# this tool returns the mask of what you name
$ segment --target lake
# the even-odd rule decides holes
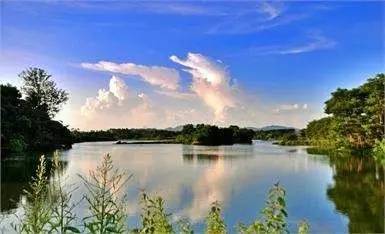
[[[133,175],[127,185],[129,221],[129,227],[139,226],[139,194],[143,190],[151,194],[159,195],[165,198],[167,210],[173,213],[172,219],[187,218],[193,223],[193,227],[200,233],[204,227],[204,219],[212,202],[218,201],[222,204],[224,217],[230,232],[235,232],[235,227],[239,222],[250,223],[257,217],[265,202],[268,190],[277,181],[286,189],[287,195],[288,223],[290,231],[295,231],[300,220],[305,219],[309,222],[313,233],[384,232],[384,170],[367,158],[346,157],[334,158],[321,155],[308,154],[306,147],[274,145],[268,142],[254,141],[252,145],[214,146],[198,146],[174,144],[147,144],[117,145],[112,142],[92,142],[74,144],[72,149],[61,152],[61,159],[64,163],[64,170],[68,183],[80,186],[73,194],[74,200],[80,200],[85,191],[78,174],[87,175],[89,171],[96,167],[105,153],[111,153],[115,166]],[[2,230],[8,230],[10,220],[14,220],[14,213],[20,213],[19,203],[23,200],[22,192],[36,168],[36,161],[30,155],[27,160],[22,157],[3,160],[1,166],[1,196]],[[82,201],[75,211],[82,215],[86,206]]]

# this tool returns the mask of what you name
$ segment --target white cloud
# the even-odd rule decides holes
[[[121,64],[105,61],[100,61],[97,63],[81,63],[81,66],[84,68],[101,71],[106,71],[123,74],[130,75],[135,75],[140,77],[146,82],[152,85],[161,87],[165,89],[176,90],[179,86],[179,73],[175,69],[158,66],[151,66],[139,65],[132,63],[121,63]]]
[[[309,52],[317,50],[320,50],[332,48],[336,45],[335,41],[320,35],[315,35],[311,37],[312,40],[306,44],[290,48],[284,49],[280,50],[282,51],[276,51],[280,54],[296,54]]]
[[[260,12],[267,15],[267,19],[265,20],[271,20],[281,15],[282,11],[282,5],[274,4],[266,2],[261,2],[257,7]]]
[[[271,29],[277,27],[286,25],[296,21],[301,20],[309,16],[309,12],[292,12],[286,11],[285,5],[281,2],[259,2],[257,6],[244,11],[226,18],[210,28],[207,31],[208,34],[247,34],[259,32]]]
[[[309,41],[302,44],[296,45],[291,45],[287,46],[287,45],[282,46],[278,45],[269,46],[255,47],[248,49],[254,54],[262,55],[273,54],[278,54],[282,55],[295,54],[305,53],[319,50],[323,50],[332,48],[336,45],[335,41],[331,39],[321,35],[320,33],[315,33],[317,34],[311,34],[308,39]]]
[[[186,71],[191,74],[192,80],[187,91],[167,89],[146,89],[146,93],[133,90],[122,79],[112,75],[107,88],[100,88],[94,96],[86,99],[71,124],[82,129],[100,129],[125,127],[132,128],[151,127],[162,128],[189,123],[205,123],[223,126],[234,124],[241,126],[251,126],[258,127],[266,125],[277,124],[299,127],[303,127],[308,120],[311,113],[307,104],[289,104],[279,105],[275,108],[260,102],[255,94],[249,94],[240,88],[235,86],[224,64],[200,54],[188,53],[187,58],[183,59],[171,55],[171,60],[185,67]]]
[[[171,60],[186,67],[185,71],[190,73],[192,76],[191,90],[199,97],[210,107],[214,110],[216,120],[221,121],[225,120],[225,112],[227,108],[235,107],[236,102],[235,93],[234,94],[235,88],[230,83],[231,79],[227,71],[223,65],[200,54],[188,53],[186,60],[181,59],[174,55],[170,57]]]
[[[284,104],[280,105],[275,109],[274,110],[275,113],[287,112],[291,111],[300,110],[304,110],[308,109],[308,105],[306,104],[300,104],[294,103],[296,104]]]
[[[84,118],[83,128],[95,128],[118,127],[132,126],[143,127],[147,124],[157,119],[154,109],[151,105],[147,96],[142,93],[139,94],[131,93],[123,80],[115,76],[110,79],[108,90],[104,89],[99,89],[96,97],[87,98],[85,103],[81,108],[81,114]]]

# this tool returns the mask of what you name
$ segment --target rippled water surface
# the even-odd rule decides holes
[[[142,189],[153,194],[161,195],[166,201],[166,205],[175,220],[181,217],[189,218],[199,232],[203,229],[205,217],[212,202],[218,200],[223,206],[224,217],[230,231],[234,233],[236,224],[241,221],[247,223],[259,216],[259,212],[264,204],[269,187],[278,181],[284,186],[287,192],[288,220],[290,230],[294,231],[299,220],[305,219],[310,223],[312,232],[320,233],[331,232],[384,232],[384,183],[383,170],[367,159],[351,158],[332,159],[325,156],[308,154],[305,147],[286,147],[273,145],[269,143],[256,141],[251,145],[239,145],[211,147],[170,144],[116,145],[111,142],[83,143],[75,144],[71,150],[61,152],[65,173],[68,177],[68,182],[83,185],[77,174],[87,175],[89,171],[95,168],[105,153],[111,153],[115,166],[132,174],[132,178],[127,185],[129,218],[128,222],[131,227],[139,225],[139,215],[138,195]],[[22,199],[22,190],[28,182],[36,166],[34,160],[19,159],[3,160],[1,167],[1,208],[3,219],[7,220],[11,213],[20,212],[19,204]],[[73,193],[74,199],[80,199],[85,191],[82,185]],[[76,212],[82,215],[86,205],[81,203]],[[0,224],[4,230],[9,220]]]

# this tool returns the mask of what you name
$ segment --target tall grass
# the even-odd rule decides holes
[[[48,198],[47,194],[48,192],[48,181],[46,175],[46,160],[43,154],[40,158],[36,173],[36,177],[33,177],[28,190],[24,190],[27,202],[21,205],[25,213],[23,218],[19,226],[15,226],[16,231],[22,233],[42,233],[50,231],[50,225],[52,211],[51,210],[49,202],[47,202]]]
[[[131,176],[127,176],[118,170],[113,168],[112,160],[110,155],[106,154],[103,158],[101,165],[98,166],[95,171],[90,172],[89,178],[86,178],[81,175],[79,175],[83,180],[88,192],[89,193],[84,196],[89,206],[88,210],[90,214],[84,220],[84,226],[86,230],[91,233],[98,233],[102,234],[107,233],[123,233],[127,231],[125,223],[126,219],[126,214],[124,200],[125,195],[120,195],[121,190]]]
[[[20,218],[20,223],[15,226],[16,231],[22,233],[97,233],[101,234],[110,233],[177,233],[190,234],[194,233],[188,220],[183,219],[176,222],[172,222],[170,213],[166,212],[164,200],[158,196],[151,197],[146,193],[142,193],[140,201],[142,206],[141,223],[139,227],[130,229],[127,225],[126,208],[126,196],[124,192],[124,187],[131,176],[114,168],[110,154],[105,155],[100,165],[86,177],[79,175],[83,181],[87,192],[83,197],[88,205],[88,215],[80,219],[75,214],[74,210],[80,201],[74,203],[71,194],[74,190],[62,177],[59,157],[57,153],[53,156],[53,168],[54,172],[50,182],[46,176],[46,160],[43,155],[40,159],[36,175],[31,182],[29,192],[25,191],[27,203],[23,204],[24,216]],[[261,218],[248,225],[238,224],[238,232],[247,234],[254,233],[289,233],[286,220],[287,214],[284,188],[277,183],[269,191],[265,207],[261,212]],[[218,202],[214,202],[211,207],[206,218],[205,234],[227,234],[227,226],[222,216],[221,207]],[[301,221],[298,226],[298,233],[303,234],[309,233],[310,228],[307,222]],[[81,224],[75,222],[81,220]]]
[[[63,167],[59,159],[59,155],[57,151],[53,155],[53,174],[51,183],[49,187],[49,197],[51,208],[50,228],[50,232],[59,233],[64,233],[69,232],[80,233],[80,230],[75,226],[76,216],[74,210],[77,204],[73,202],[72,196],[72,192],[78,188],[72,188],[72,186],[65,184],[66,178],[62,178]]]

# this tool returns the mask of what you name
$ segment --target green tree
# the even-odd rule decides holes
[[[19,76],[23,81],[22,91],[26,96],[26,101],[30,103],[33,109],[37,109],[45,111],[52,117],[59,111],[61,106],[68,100],[68,93],[65,91],[56,87],[56,83],[52,80],[50,75],[44,70],[39,68],[29,68],[19,74]]]
[[[376,141],[384,138],[384,129],[385,109],[384,94],[385,74],[379,74],[374,77],[367,80],[367,82],[357,88],[349,89],[343,89],[339,88],[331,94],[331,98],[325,102],[325,113],[330,116],[317,121],[313,121],[308,124],[306,132],[311,144],[323,142],[320,145],[336,146],[340,147],[343,145],[348,148],[359,149],[372,148]]]

